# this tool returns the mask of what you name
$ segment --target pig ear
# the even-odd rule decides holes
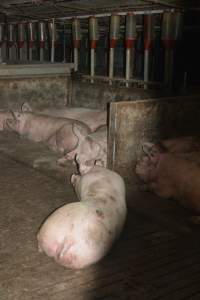
[[[142,149],[145,154],[149,156],[153,156],[159,152],[159,150],[154,143],[146,142],[142,144]]]
[[[32,110],[31,106],[29,106],[31,105],[26,102],[24,102],[21,107],[21,111],[24,112],[31,112]]]
[[[73,124],[73,125],[72,129],[74,133],[77,137],[79,141],[85,139],[85,137],[88,135],[84,133],[86,132],[84,132],[82,127],[76,124]]]

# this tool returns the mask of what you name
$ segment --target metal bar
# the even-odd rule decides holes
[[[74,47],[74,71],[78,71],[78,48]]]
[[[144,80],[140,80],[134,79],[132,78],[127,80],[127,79],[119,77],[113,77],[111,80],[111,78],[107,76],[93,75],[95,76],[86,75],[82,75],[82,79],[83,78],[90,80],[92,79],[96,80],[109,81],[118,81],[126,83],[126,82],[133,83],[137,83],[142,85],[146,84],[149,85],[162,86],[163,84],[164,83],[151,81],[145,82]]]
[[[55,53],[55,21],[53,17],[52,24],[52,33],[51,48],[51,63],[54,63]]]
[[[91,77],[93,77],[95,73],[95,49],[93,48],[91,48],[91,53],[90,68],[90,73]],[[94,83],[94,79],[91,79],[91,83]]]
[[[115,49],[114,48],[110,48],[109,57],[109,80],[110,78],[109,83],[111,86],[112,82],[114,70],[113,70],[114,68],[114,53]]]
[[[150,10],[134,11],[132,8],[132,10],[124,12],[117,12],[117,15],[124,16],[131,12],[132,12],[136,15],[149,14],[160,14],[164,12],[165,11],[169,11],[174,12],[174,9],[168,9]],[[76,16],[78,15],[67,17],[55,18],[58,20],[67,20],[75,18],[79,19],[83,19],[91,17],[98,17],[96,18],[105,17],[109,17],[114,13],[104,13],[100,14],[90,14],[82,16]]]
[[[127,48],[126,51],[126,80],[129,80],[126,83],[126,87],[129,87],[129,83],[131,83],[129,81],[131,77],[132,70],[131,65],[132,67],[132,62],[131,51],[133,51],[133,49],[129,48]]]
[[[146,82],[144,86],[144,89],[147,89],[148,88],[148,84],[147,83],[149,79],[149,50],[145,49],[144,54],[144,82]]]

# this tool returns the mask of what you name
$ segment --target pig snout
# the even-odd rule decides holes
[[[94,164],[89,166],[83,165],[85,164],[80,164],[78,167],[80,174],[83,175],[89,172],[94,166]]]
[[[6,119],[3,125],[4,129],[13,130],[17,130],[18,126],[18,121],[14,119]]]

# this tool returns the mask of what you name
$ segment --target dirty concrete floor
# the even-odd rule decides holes
[[[36,234],[41,223],[52,211],[66,203],[77,200],[69,181],[70,175],[73,171],[74,167],[70,165],[63,169],[58,169],[54,164],[56,156],[48,151],[43,145],[35,144],[22,140],[11,134],[0,134],[0,271],[0,300],[67,300],[80,299],[89,300],[98,299],[147,300],[168,299],[172,300],[189,299],[200,299],[200,256],[199,227],[192,225],[188,222],[189,213],[172,201],[163,201],[147,193],[133,192],[128,185],[128,218],[122,235],[110,252],[100,263],[83,270],[73,271],[58,265],[51,259],[37,251]],[[33,162],[39,157],[41,166],[32,167]],[[43,160],[46,156],[48,161]]]

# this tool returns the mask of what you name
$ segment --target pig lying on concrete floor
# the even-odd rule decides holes
[[[94,132],[87,135],[82,131],[75,125],[73,127],[74,134],[77,136],[79,142],[77,147],[72,151],[62,158],[58,160],[58,163],[61,164],[67,160],[71,160],[75,159],[81,174],[85,174],[86,173],[93,168],[95,164],[97,164],[106,167],[107,159],[107,126],[105,125],[100,127]]]
[[[165,198],[174,198],[178,200],[183,206],[199,213],[200,211],[200,166],[198,166],[196,162],[188,160],[178,155],[173,154],[168,152],[164,152],[156,145],[152,143],[143,143],[143,149],[146,154],[142,159],[138,161],[136,167],[135,171],[139,178],[145,182],[146,188],[154,192],[159,196]]]
[[[71,119],[63,118],[57,118],[49,116],[43,115],[39,115],[29,112],[23,111],[21,112],[13,112],[13,118],[6,120],[4,125],[5,129],[11,130],[17,132],[19,135],[36,142],[43,142],[47,145],[54,151],[63,153],[64,154],[73,150],[78,144],[78,138],[74,133],[72,129],[75,124],[83,134],[88,135],[91,131],[87,125],[79,121]]]
[[[13,116],[11,112],[9,111],[0,110],[0,131],[3,131],[4,129],[5,123],[8,118],[11,119],[13,118]]]
[[[102,110],[77,107],[71,107],[55,108],[51,107],[53,108],[47,108],[39,110],[36,110],[35,113],[40,114],[47,115],[55,117],[69,118],[77,120],[87,124],[91,131],[95,131],[99,126],[107,124],[107,111],[102,111]],[[24,103],[22,107],[28,111],[32,111],[31,107],[28,103]]]
[[[182,137],[179,137],[171,139],[167,139],[159,141],[158,145],[164,149],[167,150],[172,153],[180,153],[193,152],[200,151],[200,137],[196,136],[186,136]]]
[[[71,180],[80,202],[67,204],[53,212],[47,219],[41,227],[37,236],[39,249],[40,251],[44,251],[48,256],[52,257],[60,264],[66,267],[76,269],[83,268],[95,263],[104,257],[110,249],[113,243],[120,235],[124,225],[126,217],[125,187],[123,179],[118,174],[103,167],[96,166],[89,172],[82,176],[73,174]]]

